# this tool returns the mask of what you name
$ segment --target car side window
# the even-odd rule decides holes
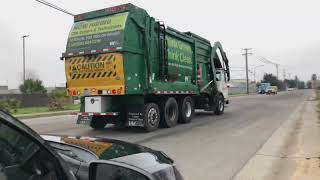
[[[48,178],[57,179],[57,175],[53,157],[50,153],[45,150],[41,149],[33,140],[19,131],[4,123],[0,121],[0,179],[9,180],[20,179],[18,180],[37,179]]]

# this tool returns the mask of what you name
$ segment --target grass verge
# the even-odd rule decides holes
[[[23,108],[19,108],[16,113],[13,114],[16,115],[25,114],[42,113],[49,112],[53,112],[55,111],[50,111],[48,107],[44,106],[42,107],[33,107]],[[64,106],[64,110],[79,110],[80,108],[80,104],[69,104],[71,105],[66,105]]]

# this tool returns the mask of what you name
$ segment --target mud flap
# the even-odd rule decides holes
[[[91,123],[93,116],[91,115],[79,115],[77,120],[77,124],[82,124],[87,125]]]
[[[126,125],[129,126],[144,127],[144,120],[143,107],[139,106],[130,106],[132,107],[127,107],[127,120]]]

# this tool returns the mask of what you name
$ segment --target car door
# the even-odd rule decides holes
[[[44,140],[36,133],[18,120],[6,113],[0,111],[0,180],[15,180],[44,179],[53,180],[57,179],[68,180],[75,180],[74,176],[60,158],[50,147],[46,145]]]

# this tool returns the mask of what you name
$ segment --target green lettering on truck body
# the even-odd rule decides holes
[[[73,26],[69,34],[68,42],[67,44],[66,53],[78,53],[86,51],[97,50],[122,47],[123,41],[123,31],[125,28],[126,20],[127,22],[128,12],[124,13],[115,14],[110,16],[76,22]]]

